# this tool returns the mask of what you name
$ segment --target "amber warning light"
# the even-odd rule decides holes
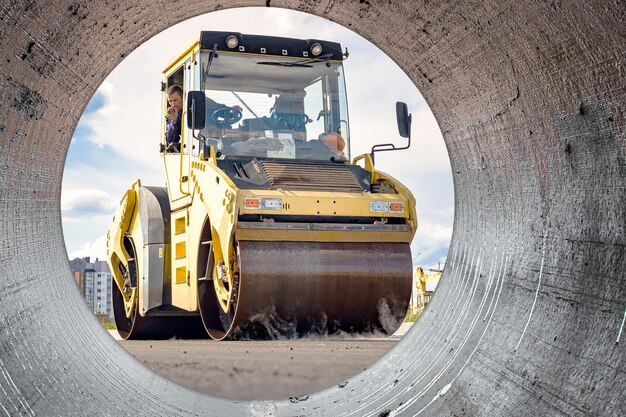
[[[401,202],[393,202],[389,204],[389,212],[403,212],[404,210],[404,204]]]
[[[259,209],[260,207],[260,199],[254,198],[245,198],[244,201],[244,207],[250,209]]]

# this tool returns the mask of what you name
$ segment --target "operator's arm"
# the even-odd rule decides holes
[[[178,116],[176,122],[173,122],[169,119],[167,119],[166,134],[166,140],[167,144],[173,143],[177,143],[180,141],[181,127],[181,118]]]

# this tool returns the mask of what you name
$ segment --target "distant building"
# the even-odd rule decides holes
[[[94,263],[87,263],[85,267],[84,273],[85,277],[85,286],[84,297],[90,309],[94,311],[93,307],[94,305],[94,295],[93,297],[94,290],[93,285],[95,268]]]
[[[94,264],[94,279],[93,286],[94,292],[93,311],[99,315],[106,315],[113,318],[111,285],[112,283],[112,276],[107,262],[97,260]]]
[[[92,264],[89,257],[84,258],[77,258],[70,261],[71,268],[74,274],[74,278],[78,286],[80,292],[83,296],[88,306],[94,313],[100,317],[106,317],[113,318],[112,299],[111,287],[112,283],[112,276],[107,262],[96,259]]]
[[[90,257],[85,257],[83,258],[76,258],[70,261],[70,265],[74,275],[74,279],[79,289],[81,295],[85,298],[85,272],[86,264],[90,262]]]

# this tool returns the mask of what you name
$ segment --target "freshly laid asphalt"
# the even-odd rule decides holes
[[[343,384],[351,377],[366,369],[393,347],[408,330],[412,323],[404,323],[392,337],[330,337],[294,340],[260,341],[219,341],[206,340],[122,341],[114,330],[110,332],[132,356],[144,365],[159,374],[181,385],[199,392],[235,400],[263,400],[302,396],[339,384]]]

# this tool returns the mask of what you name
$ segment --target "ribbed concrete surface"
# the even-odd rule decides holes
[[[195,394],[161,378],[132,360],[96,323],[72,283],[62,237],[59,196],[64,161],[71,134],[85,105],[106,74],[136,46],[174,22],[211,10],[238,5],[264,5],[270,1],[197,1],[159,2],[144,0],[76,1],[0,1],[0,340],[0,415],[286,415],[467,415],[496,416],[626,415],[626,334],[617,344],[626,308],[626,119],[626,4],[620,1],[494,0],[455,2],[354,0],[350,1],[271,1],[272,7],[290,7],[328,18],[358,31],[391,55],[423,92],[442,128],[454,170],[456,205],[455,230],[446,272],[437,295],[420,323],[377,366],[351,380],[347,386],[318,393],[301,402],[234,403]]]

